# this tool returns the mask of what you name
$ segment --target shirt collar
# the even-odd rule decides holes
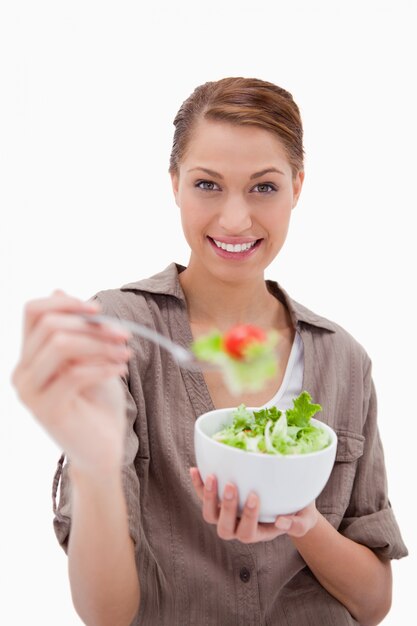
[[[140,291],[155,294],[171,296],[176,298],[185,304],[185,297],[178,276],[185,268],[182,264],[172,263],[162,271],[148,278],[126,284],[122,286],[121,291]],[[292,299],[275,281],[267,280],[266,283],[268,288],[287,308],[296,329],[300,323],[325,329],[331,332],[335,332],[337,327],[334,323],[314,313],[302,305]]]

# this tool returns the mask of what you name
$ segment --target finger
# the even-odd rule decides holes
[[[70,398],[82,391],[100,383],[108,379],[123,376],[127,370],[126,364],[112,364],[105,363],[101,364],[85,364],[75,365],[66,369],[59,378],[55,379],[50,386],[48,397],[48,402],[51,407],[65,402],[66,398]],[[51,410],[47,412],[53,415],[55,411]]]
[[[20,399],[32,409],[36,414],[36,407],[42,402],[42,411],[44,414],[46,404],[52,407],[51,414],[56,413],[56,407],[61,405],[65,402],[65,398],[74,394],[74,391],[96,384],[108,378],[124,376],[128,370],[127,364],[121,363],[95,362],[97,363],[81,363],[70,365],[60,371],[58,375],[53,378],[49,381],[48,392],[47,397],[42,394],[43,389],[36,388],[33,384],[33,376],[31,370],[24,370],[19,373],[19,383],[17,387]]]
[[[306,507],[294,514],[290,515],[280,516],[277,518],[275,523],[276,527],[284,531],[290,536],[299,537],[304,536],[310,529],[314,527],[318,519],[318,512],[314,501]]]
[[[286,533],[291,529],[293,521],[292,516],[278,516],[275,522],[275,525],[278,530],[282,531],[282,533]]]
[[[116,343],[126,342],[129,337],[129,332],[119,326],[89,324],[82,317],[75,315],[52,312],[48,312],[42,316],[27,337],[24,348],[21,361],[24,366],[32,360],[37,352],[44,346],[49,338],[56,332],[77,333],[87,335]]]
[[[295,537],[300,537],[304,536],[309,529],[309,525],[305,522],[307,521],[302,519],[294,516],[290,527],[287,532],[288,535]]]
[[[249,495],[242,512],[241,519],[236,530],[236,538],[245,543],[251,543],[257,540],[257,532],[259,513],[259,507],[260,505],[258,496],[253,491]]]
[[[286,533],[276,528],[275,523],[258,523],[256,534],[256,542],[270,541]]]
[[[312,520],[310,516],[305,514],[296,514],[291,516],[286,517],[285,520],[288,526],[286,530],[287,534],[294,537],[300,537],[304,536],[313,525]]]
[[[99,303],[92,301],[85,302],[81,300],[56,291],[51,297],[33,300],[26,304],[24,312],[24,327],[23,334],[25,339],[35,325],[41,316],[48,312],[61,312],[72,313],[76,312],[93,313],[97,313],[100,309]]]
[[[219,509],[217,487],[217,481],[214,475],[208,475],[205,482],[204,486],[203,495],[203,507],[202,511],[204,520],[209,523],[216,524],[218,520],[219,513]]]
[[[86,336],[72,336],[62,333],[56,333],[46,345],[42,347],[34,357],[30,365],[27,369],[32,372],[32,385],[39,390],[47,386],[49,380],[59,375],[59,369],[65,369],[71,362],[87,365],[87,362],[106,362],[110,364],[117,364],[126,363],[132,354],[130,349],[123,344],[114,344]]]
[[[105,379],[114,377],[123,376],[127,371],[127,365],[118,363],[119,364],[100,363],[102,364],[86,364],[76,365],[67,369],[64,375],[60,379],[61,385],[66,388],[71,388],[71,391],[81,391]]]
[[[237,522],[238,500],[238,496],[236,486],[231,483],[227,483],[225,487],[221,504],[217,528],[217,533],[219,537],[225,540],[229,540],[235,538],[235,531]]]
[[[190,470],[190,474],[193,486],[195,490],[197,495],[201,502],[203,501],[204,493],[204,484],[202,480],[199,472],[197,468],[191,466]]]

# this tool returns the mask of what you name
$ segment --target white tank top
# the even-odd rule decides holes
[[[277,406],[282,411],[293,407],[293,399],[297,397],[302,391],[304,368],[304,348],[302,340],[298,332],[296,332],[283,379],[279,389],[270,401],[263,405],[263,407]]]

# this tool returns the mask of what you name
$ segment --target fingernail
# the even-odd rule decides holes
[[[205,483],[205,487],[207,491],[212,491],[213,487],[213,480],[212,476],[208,476]]]
[[[247,506],[248,508],[253,509],[256,507],[257,503],[257,498],[256,494],[252,493],[250,493],[247,500]]]
[[[232,486],[230,485],[226,485],[223,496],[225,500],[232,500],[234,496],[234,490]]]
[[[275,525],[278,529],[283,530],[287,530],[289,529],[291,525],[291,521],[287,518],[283,518],[279,517],[275,524]]]

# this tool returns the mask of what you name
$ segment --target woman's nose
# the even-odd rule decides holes
[[[252,221],[249,207],[246,206],[242,198],[237,198],[233,199],[229,199],[221,208],[219,218],[219,226],[226,232],[233,235],[239,234],[251,228],[252,226]]]

